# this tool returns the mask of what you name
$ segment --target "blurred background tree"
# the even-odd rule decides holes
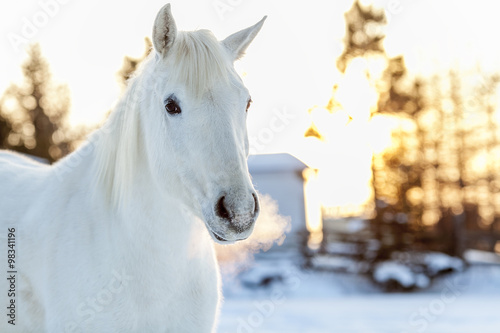
[[[20,84],[11,84],[6,90],[0,99],[0,147],[39,157],[48,161],[53,162],[68,153],[71,148],[71,144],[67,119],[70,107],[70,93],[67,85],[57,85],[52,80],[48,64],[42,55],[40,46],[36,44],[28,48],[28,58],[22,66],[24,81]]]
[[[152,42],[147,36],[144,40],[144,49],[143,53],[140,57],[136,58],[129,56],[125,56],[123,62],[121,69],[118,71],[117,75],[118,81],[123,90],[127,86],[127,82],[133,75],[133,74],[137,69],[142,61],[151,53],[152,49]]]
[[[38,157],[50,163],[54,162],[76,149],[86,136],[90,132],[96,128],[98,124],[91,126],[86,125],[70,126],[68,119],[71,104],[69,88],[65,85],[54,83],[47,60],[43,56],[39,44],[34,44],[29,47],[27,51],[28,58],[22,66],[23,80],[20,84],[13,83],[6,90],[0,98],[0,148],[12,150]],[[117,74],[119,84],[124,90],[128,80],[139,65],[151,51],[152,45],[151,41],[146,37],[145,42],[145,50],[142,56],[138,58],[126,56],[120,69]]]
[[[420,78],[408,72],[403,55],[389,57],[384,48],[384,27],[386,20],[383,10],[355,1],[345,15],[346,31],[343,51],[336,62],[338,70],[345,74],[355,59],[363,59],[367,65],[365,78],[377,92],[377,104],[369,110],[371,119],[377,116],[390,117],[396,124],[391,133],[391,144],[381,152],[372,154],[372,204],[364,216],[369,232],[324,235],[320,253],[327,254],[332,248],[339,252],[340,247],[330,244],[335,241],[339,245],[350,243],[350,256],[369,264],[368,272],[373,272],[380,262],[401,258],[401,253],[412,254],[435,251],[461,257],[466,247],[494,252],[500,241],[500,157],[498,104],[500,75],[496,74],[485,75],[479,70],[467,73],[457,69],[436,73],[432,77]],[[342,87],[334,85],[332,97],[325,107],[331,115],[343,111],[349,114],[359,111],[345,109],[336,94]],[[425,271],[421,255],[405,256],[406,264],[419,272]],[[324,140],[328,133],[322,133],[313,121],[304,136]],[[369,63],[382,63],[384,68],[380,73],[373,70]],[[333,218],[330,223],[342,223],[342,219]],[[323,225],[329,223],[323,216]]]
[[[349,11],[345,13],[346,29],[346,34],[344,38],[344,51],[337,60],[337,67],[343,74],[350,62],[357,57],[366,57],[372,55],[385,54],[384,48],[382,43],[385,37],[382,27],[386,24],[386,19],[383,10],[379,10],[371,6],[364,7],[356,0]]]
[[[8,135],[12,129],[8,120],[4,118],[0,108],[0,139],[2,143]],[[4,147],[3,144],[2,147]]]

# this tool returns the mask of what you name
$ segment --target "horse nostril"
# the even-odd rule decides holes
[[[230,220],[231,218],[230,214],[227,209],[225,205],[225,196],[222,196],[217,202],[215,211],[218,216],[223,219]]]
[[[253,211],[254,218],[258,214],[260,209],[259,204],[259,202],[256,194],[254,193],[252,193],[252,194],[254,201],[254,213]]]

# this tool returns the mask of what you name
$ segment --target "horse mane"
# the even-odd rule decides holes
[[[137,175],[137,165],[141,160],[139,154],[146,151],[143,142],[141,130],[140,107],[146,107],[149,102],[146,98],[150,95],[154,85],[161,82],[154,81],[157,74],[157,63],[162,60],[152,52],[149,57],[144,60],[129,81],[124,94],[110,115],[105,125],[88,139],[92,142],[97,138],[100,141],[97,146],[97,169],[96,186],[103,186],[109,204],[117,209],[124,204],[128,196],[132,195],[130,186]],[[200,99],[203,94],[217,82],[228,80],[229,64],[228,55],[212,33],[206,29],[189,32],[180,31],[166,59],[166,65],[169,70],[169,77],[164,78],[182,86],[196,99]],[[104,136],[105,140],[100,140]]]
[[[117,209],[125,203],[126,199],[131,193],[130,184],[132,183],[137,161],[141,150],[142,142],[140,135],[140,125],[139,104],[141,97],[138,91],[139,77],[134,77],[129,83],[124,95],[110,115],[104,126],[97,131],[90,137],[89,141],[93,142],[93,135],[98,140],[97,144],[96,171],[97,175],[95,185],[103,188],[105,193],[105,199],[110,206]]]
[[[197,30],[188,32],[182,31],[178,32],[176,39],[168,56],[167,55],[168,63],[173,70],[170,74],[172,80],[177,83],[182,84],[194,97],[199,99],[205,92],[217,82],[221,81],[226,82],[228,79],[229,66],[232,62],[228,60],[228,56],[225,50],[220,44],[210,30]]]

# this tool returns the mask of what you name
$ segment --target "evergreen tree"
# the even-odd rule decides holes
[[[151,53],[152,49],[152,41],[147,37],[144,39],[145,47],[143,54],[138,58],[134,58],[126,55],[123,61],[122,67],[117,74],[119,82],[122,88],[126,87],[128,81],[136,70],[142,61]]]
[[[343,74],[347,66],[351,60],[357,57],[366,57],[372,55],[385,54],[382,43],[385,36],[383,32],[383,28],[386,23],[386,18],[384,12],[376,9],[371,6],[363,6],[356,0],[353,4],[349,11],[345,12],[346,32],[344,40],[345,47],[343,52],[337,60],[337,67]]]
[[[43,158],[51,163],[69,152],[70,146],[66,136],[68,131],[66,120],[70,107],[69,88],[65,85],[56,85],[52,81],[48,63],[42,56],[40,46],[36,44],[31,46],[28,50],[28,59],[22,66],[25,81],[20,84],[11,84],[0,99],[0,148],[9,149]]]

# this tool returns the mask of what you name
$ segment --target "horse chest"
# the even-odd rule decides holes
[[[134,294],[130,295],[140,312],[136,313],[136,327],[143,328],[147,331],[164,332],[210,332],[212,327],[219,302],[219,288],[218,275],[216,266],[210,267],[206,265],[193,265],[174,271],[175,277],[169,274],[163,278],[158,276],[141,282],[141,286],[136,289]]]

